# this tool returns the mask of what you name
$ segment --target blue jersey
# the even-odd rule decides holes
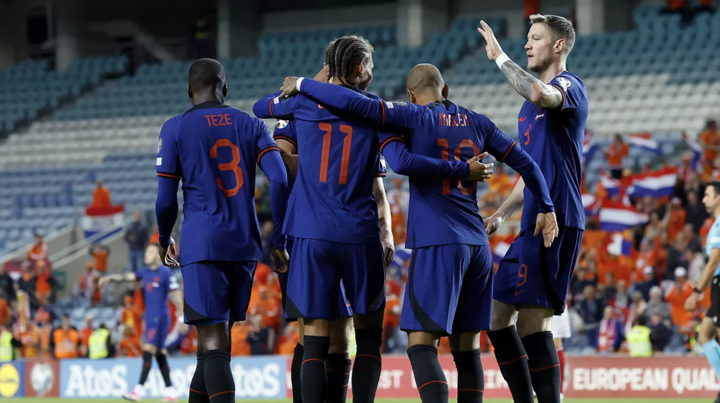
[[[518,132],[520,145],[533,159],[539,166],[549,186],[552,199],[555,206],[558,223],[564,227],[585,229],[585,215],[580,191],[582,174],[581,160],[585,128],[589,110],[589,105],[583,81],[572,73],[565,71],[552,80],[550,84],[558,88],[564,97],[561,108],[554,109],[540,108],[529,101],[525,102],[519,114]],[[522,217],[521,232],[534,225],[538,211],[537,199],[526,189],[524,195],[524,209]]]
[[[381,125],[401,127],[413,131],[405,136],[405,140],[412,153],[446,160],[465,161],[486,150],[500,161],[507,163],[527,179],[528,187],[541,196],[539,209],[545,212],[554,211],[547,187],[538,168],[527,154],[523,152],[486,117],[445,100],[424,106],[404,103],[387,102],[359,97],[351,92],[306,79],[301,85],[301,91],[312,98],[370,120]],[[476,183],[423,176],[410,176],[410,197],[408,219],[407,245],[412,248],[452,244],[488,245],[483,222],[478,213]],[[393,136],[383,141],[382,150],[388,157],[387,151],[395,141],[404,141],[401,136]]]
[[[146,310],[146,318],[154,318],[162,316],[169,315],[168,301],[170,292],[179,289],[179,284],[173,272],[170,268],[160,265],[157,270],[153,270],[148,267],[145,267],[135,272],[136,280],[141,282]]]
[[[254,200],[256,167],[264,154],[278,149],[266,125],[259,119],[252,117],[237,109],[215,102],[205,102],[166,122],[162,129],[158,145],[157,168],[158,175],[175,178],[181,178],[184,197],[184,220],[181,235],[181,261],[183,265],[204,261],[227,261],[234,262],[259,260],[262,256],[261,240]]]
[[[709,257],[713,249],[720,248],[720,219],[716,218],[712,226],[709,231],[707,236],[706,247],[706,253]],[[714,276],[720,275],[720,265],[715,269]]]
[[[297,133],[295,127],[295,122],[291,120],[278,120],[275,126],[274,135],[273,133],[274,140],[286,140],[297,148]],[[386,165],[384,159],[380,156],[377,163],[374,174],[375,177],[385,177],[387,173]],[[292,183],[290,183],[290,190],[292,190]]]
[[[377,208],[373,193],[374,174],[379,163],[379,140],[390,135],[383,135],[360,120],[342,118],[303,95],[284,100],[278,97],[264,99],[255,104],[254,111],[257,116],[268,118],[288,118],[295,121],[298,155],[298,171],[288,205],[288,214],[285,221],[284,233],[289,236],[353,244],[378,243],[380,239]]]

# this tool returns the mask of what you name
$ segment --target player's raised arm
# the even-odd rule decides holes
[[[370,98],[362,94],[341,86],[324,83],[300,77],[287,77],[283,85],[283,95],[301,93],[325,106],[349,113],[368,120],[381,127],[388,125],[412,129],[422,126],[422,116],[425,111],[425,107],[406,103],[396,103]]]
[[[294,111],[298,104],[298,98],[284,98],[280,96],[282,92],[276,92],[260,99],[253,105],[253,112],[256,117],[267,119],[271,118],[274,119],[291,119]]]
[[[265,174],[269,181],[271,206],[273,217],[273,229],[272,240],[273,254],[276,261],[276,270],[282,272],[287,271],[287,252],[285,251],[287,238],[282,232],[289,194],[287,172],[278,148],[264,122],[258,120],[257,146],[260,151],[258,155],[258,164]]]
[[[487,154],[477,156],[467,161],[448,161],[429,157],[413,153],[408,150],[401,136],[391,133],[380,133],[381,145],[380,150],[392,170],[399,175],[428,178],[453,178],[471,181],[484,181],[492,175],[493,164],[483,164],[481,161]]]
[[[509,58],[502,49],[493,31],[487,23],[481,20],[478,30],[486,41],[486,49],[488,59],[495,62],[513,87],[520,95],[534,104],[540,107],[553,109],[558,108],[563,106],[564,97],[562,91],[552,84],[547,84],[523,69]],[[563,48],[558,51],[564,51],[565,41],[560,39]]]

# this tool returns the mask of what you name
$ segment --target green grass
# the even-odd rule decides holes
[[[565,399],[564,403],[635,403],[646,402],[650,400],[654,403],[696,403],[704,401],[709,401],[709,399],[662,399],[652,398],[654,399]],[[100,401],[104,403],[114,403],[127,402],[121,399],[71,399],[49,398],[14,398],[12,399],[2,399],[3,402],[32,403],[87,403],[91,401]],[[290,403],[292,399],[280,399],[276,400],[237,400],[237,402],[250,403]],[[377,403],[402,403],[419,402],[419,399],[377,399]],[[512,400],[500,399],[485,399],[483,403],[512,403]],[[160,402],[160,400],[145,399],[141,402]],[[181,399],[180,402],[186,402],[186,400]]]

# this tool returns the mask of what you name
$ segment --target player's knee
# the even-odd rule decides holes
[[[423,345],[437,347],[437,342],[441,335],[435,333],[418,331],[408,332],[408,348],[418,345]]]
[[[153,345],[149,344],[143,344],[142,349],[145,352],[147,352],[154,356],[155,355],[157,354],[157,347]]]
[[[459,352],[472,351],[480,348],[479,337],[479,332],[473,332],[465,333],[460,333],[449,336],[450,345],[452,352]]]
[[[551,323],[553,311],[550,309],[524,309],[520,311],[517,322],[517,328],[518,336],[522,338],[535,333],[551,331]]]
[[[344,318],[336,321],[331,324],[331,333],[330,335],[331,339],[330,343],[329,354],[343,354],[349,352],[349,344],[351,327],[350,324],[350,318]]]
[[[493,305],[491,322],[492,330],[498,330],[506,328],[512,326],[515,322],[517,312],[514,307],[499,301],[493,300]]]
[[[198,346],[202,345],[202,350],[206,352],[213,350],[229,350],[230,346],[228,322],[223,323],[203,326],[197,326],[198,334]]]
[[[563,339],[561,338],[554,338],[554,342],[556,349],[563,348]]]
[[[353,316],[353,320],[354,324],[356,330],[363,329],[372,329],[383,328],[384,316],[384,311],[379,312],[374,314],[368,315],[361,315],[357,314]]]

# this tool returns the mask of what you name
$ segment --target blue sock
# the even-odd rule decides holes
[[[707,359],[715,371],[720,381],[720,346],[717,341],[713,339],[702,346],[702,349]]]

